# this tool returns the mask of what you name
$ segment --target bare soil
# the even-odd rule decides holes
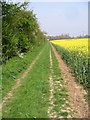
[[[55,112],[52,112],[54,103],[54,81],[52,76],[53,70],[52,66],[53,68],[52,60],[52,55],[50,50],[50,71],[51,69],[50,74],[49,83],[50,87],[50,91],[49,104],[50,105],[48,109],[48,112],[49,118],[56,118],[57,116]]]

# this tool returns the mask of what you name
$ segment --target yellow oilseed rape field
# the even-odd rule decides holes
[[[89,54],[88,49],[88,40],[89,42],[88,38],[82,38],[78,39],[74,39],[58,40],[54,40],[50,42],[55,46],[55,47],[58,52],[65,61],[70,67],[72,71],[77,79],[77,81],[81,84],[86,88],[88,88],[90,84],[88,74],[88,58],[89,60],[88,52]]]
[[[62,40],[55,40],[51,42],[53,43],[62,47],[63,47],[69,51],[76,51],[81,52],[88,56],[88,38],[85,38],[81,39],[76,39]]]

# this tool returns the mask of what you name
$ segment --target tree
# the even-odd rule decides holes
[[[5,2],[1,2],[3,11],[2,14],[2,21],[3,19],[2,28],[3,28],[2,31],[2,40],[3,48],[2,46],[3,50],[3,61],[7,60],[12,57],[16,55],[19,55],[17,54],[23,52],[27,52],[27,51],[32,49],[32,46],[39,45],[43,44],[45,41],[45,36],[43,32],[41,32],[36,16],[33,12],[32,10],[28,10],[26,9],[28,4],[29,3],[25,2],[22,4],[19,3],[15,4],[11,3],[11,4]]]

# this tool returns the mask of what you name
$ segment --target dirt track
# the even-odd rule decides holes
[[[75,114],[74,114],[73,118],[88,118],[88,105],[84,98],[84,97],[86,94],[85,90],[80,86],[81,85],[76,84],[75,79],[72,75],[69,68],[67,67],[66,63],[62,60],[60,56],[57,52],[55,48],[52,45],[52,50],[53,50],[56,57],[58,61],[58,66],[62,72],[62,76],[65,81],[65,85],[69,91],[68,90],[70,108],[72,109]],[[14,92],[21,84],[22,79],[24,79],[30,71],[32,68],[34,64],[35,64],[39,57],[42,52],[43,51],[41,51],[32,62],[25,72],[23,73],[21,77],[17,79],[15,84],[3,99],[2,103],[0,103],[0,109],[3,107],[1,106],[6,104],[4,103],[7,103],[10,98],[12,97]],[[54,98],[54,83],[52,75],[52,65],[53,67],[52,62],[52,56],[50,51],[50,66],[51,72],[49,81],[50,83],[50,96],[49,101],[52,106],[53,103],[53,99],[51,98]],[[49,118],[57,118],[57,117],[56,113],[52,114],[54,113],[51,114],[52,107],[50,107],[48,108]]]

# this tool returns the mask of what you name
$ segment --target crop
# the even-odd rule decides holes
[[[77,51],[80,53],[81,52],[85,54],[86,55],[88,55],[88,39],[86,38],[82,39],[73,39],[69,40],[71,39],[67,40],[60,40],[52,41],[52,43],[59,45],[63,47],[69,51],[74,51],[72,50]]]
[[[84,39],[76,39],[60,40],[56,40],[52,41],[52,42],[56,48],[59,53],[69,66],[71,67],[72,71],[77,79],[78,82],[83,85],[86,89],[89,88],[90,85],[88,73],[89,72],[88,69],[88,62],[89,58],[88,53],[88,39],[86,38],[82,38]]]

